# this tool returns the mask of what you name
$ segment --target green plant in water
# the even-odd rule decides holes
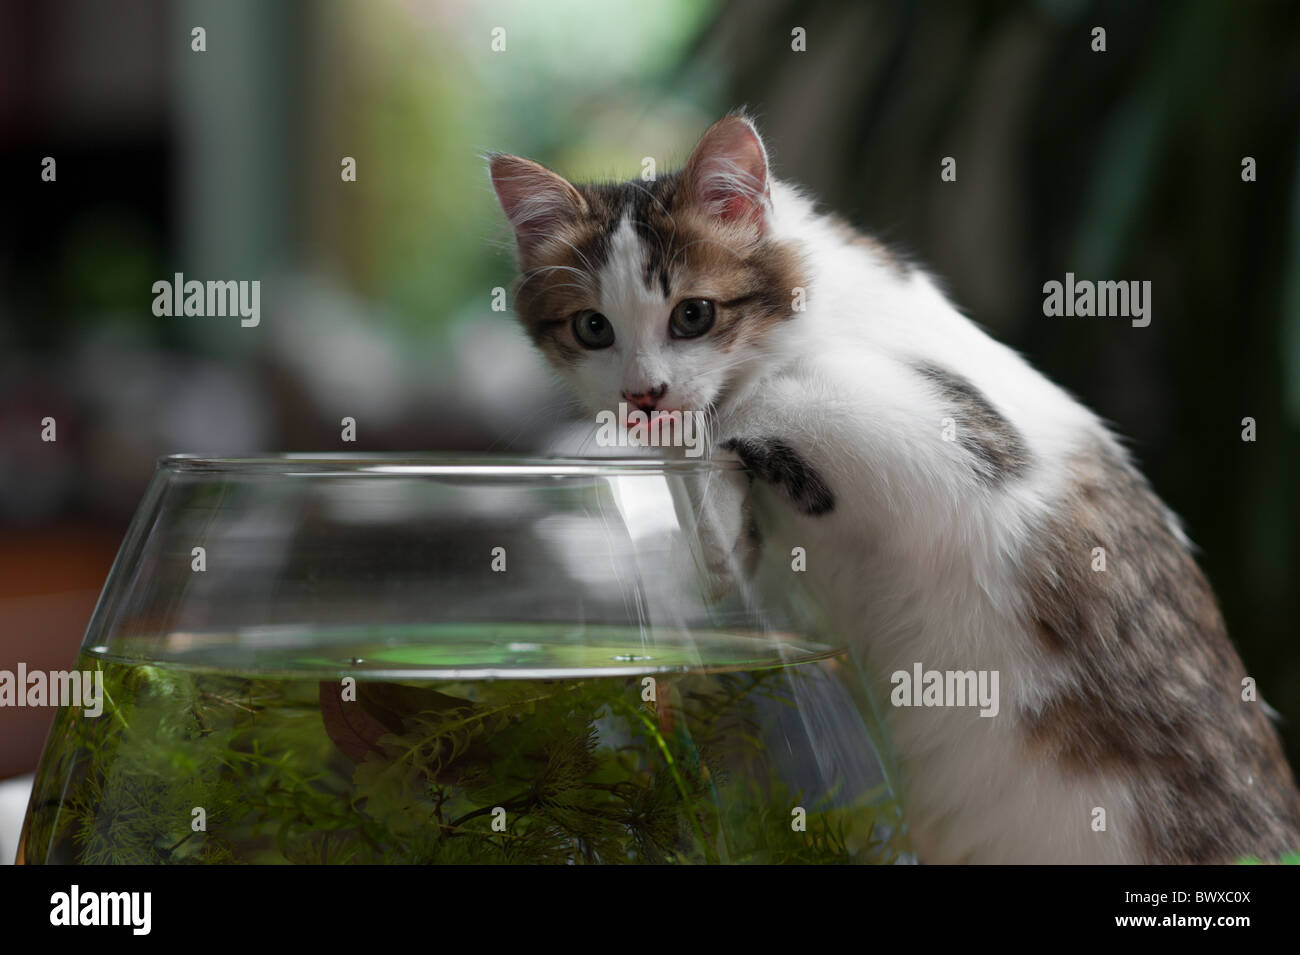
[[[792,707],[791,682],[804,678],[801,666],[773,666],[752,671],[659,674],[655,702],[642,702],[642,678],[604,677],[575,680],[506,680],[424,684],[360,681],[346,702],[339,683],[233,675],[161,666],[105,664],[105,713],[86,720],[73,708],[60,713],[40,774],[24,843],[28,861],[103,863],[891,863],[908,851],[901,812],[885,785],[850,794],[843,783],[800,788],[800,774],[773,757],[766,743],[773,719]],[[807,815],[805,829],[791,824],[800,809]]]

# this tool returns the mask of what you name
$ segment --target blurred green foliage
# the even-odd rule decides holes
[[[342,204],[338,251],[359,291],[389,306],[418,329],[474,318],[488,310],[488,290],[514,278],[508,236],[489,187],[483,153],[507,149],[564,167],[571,176],[631,175],[639,170],[640,153],[629,152],[627,131],[645,123],[682,141],[695,134],[695,114],[663,107],[664,92],[685,49],[714,5],[686,0],[616,8],[568,0],[544,5],[520,2],[479,5],[443,4],[421,10],[394,4],[354,4],[332,8],[324,33],[343,62],[334,103],[344,126],[328,130],[342,154],[364,150],[356,189],[333,200]],[[493,50],[493,29],[504,29],[504,49]]]

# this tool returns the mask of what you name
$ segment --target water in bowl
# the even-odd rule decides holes
[[[77,706],[59,711],[36,782],[18,856],[25,863],[765,863],[891,863],[907,858],[906,830],[896,800],[881,770],[868,700],[851,657],[835,648],[735,633],[696,631],[688,636],[608,628],[601,632],[534,623],[458,627],[278,631],[272,634],[170,634],[166,658],[132,656],[129,641],[83,651],[77,668],[103,671],[103,713],[91,719]]]

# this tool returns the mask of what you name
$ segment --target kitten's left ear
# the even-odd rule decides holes
[[[770,202],[767,154],[761,139],[752,123],[744,115],[734,114],[723,118],[708,129],[695,148],[684,170],[679,202],[703,207],[706,213],[725,222],[753,226],[761,235],[767,231]]]

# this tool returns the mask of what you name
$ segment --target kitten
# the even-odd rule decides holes
[[[1214,863],[1252,854],[1269,859],[1300,848],[1300,796],[1262,702],[1242,701],[1245,672],[1181,527],[1096,416],[966,319],[926,275],[771,176],[765,146],[749,119],[735,113],[707,130],[682,170],[650,182],[575,185],[533,161],[497,153],[490,158],[491,181],[515,234],[521,273],[514,308],[533,339],[594,412],[626,401],[648,411],[706,410],[714,417],[719,454],[736,454],[753,477],[752,504],[764,553],[786,562],[794,545],[806,548],[809,580],[843,634],[862,652],[880,699],[890,698],[896,670],[998,671],[1001,712],[987,719],[968,707],[886,707],[914,844],[921,862]]]

